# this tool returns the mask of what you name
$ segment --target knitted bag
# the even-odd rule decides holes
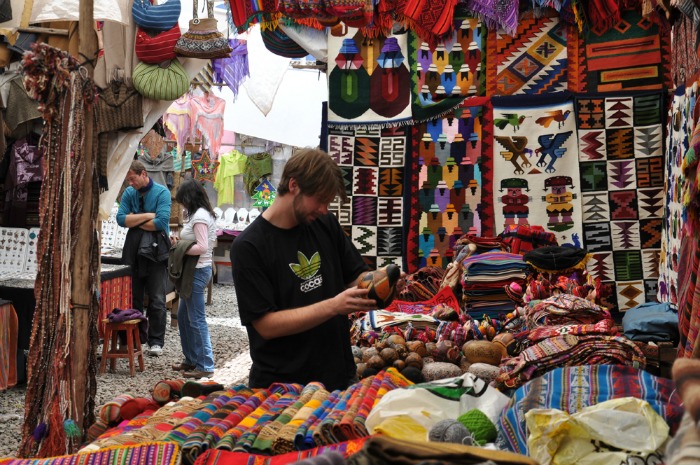
[[[145,30],[139,27],[135,41],[135,52],[139,60],[145,63],[154,64],[174,59],[176,56],[174,48],[181,35],[179,24],[175,24],[171,29],[161,32],[154,36],[149,35]]]
[[[214,17],[213,12],[213,3],[207,0],[207,4],[208,18],[199,19],[197,14],[198,0],[193,0],[193,18],[189,24],[189,30],[180,37],[175,47],[175,53],[180,56],[204,59],[225,58],[229,58],[232,50],[226,37],[218,30],[217,21]]]
[[[132,13],[135,23],[142,28],[164,31],[170,30],[174,25],[178,24],[179,17],[181,12],[181,5],[180,0],[166,0],[166,2],[158,5],[154,5],[147,0],[134,0],[132,7]]]
[[[142,109],[142,97],[135,88],[129,87],[124,82],[114,82],[102,91],[96,105],[95,109],[97,125],[97,133],[136,129],[143,126],[144,120]]]
[[[136,66],[132,74],[132,79],[134,87],[137,91],[145,97],[156,100],[168,100],[173,101],[185,94],[188,90],[190,85],[190,79],[187,72],[177,59],[171,60],[166,68],[159,65],[140,63]]]

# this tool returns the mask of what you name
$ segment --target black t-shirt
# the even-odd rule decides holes
[[[298,334],[267,340],[262,338],[251,323],[268,312],[306,306],[336,296],[363,271],[368,268],[332,213],[307,224],[299,225],[291,229],[279,229],[260,216],[235,239],[231,248],[231,261],[241,320],[247,329],[252,361],[249,382],[250,387],[267,388],[272,382],[279,382],[307,384],[312,381],[321,381],[328,390],[345,389],[357,371],[350,348],[349,321],[346,316],[336,316],[316,327]]]

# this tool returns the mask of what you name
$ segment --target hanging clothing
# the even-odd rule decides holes
[[[173,157],[171,153],[167,152],[162,152],[152,158],[145,149],[137,158],[139,162],[142,162],[150,178],[155,182],[163,186],[172,187],[173,183],[173,179],[172,175],[173,171]]]
[[[246,192],[251,196],[255,193],[255,189],[260,183],[262,177],[272,175],[272,159],[269,153],[261,152],[247,157],[244,173],[244,183]]]
[[[178,155],[177,149],[174,149],[169,152],[173,157],[173,171],[177,173],[178,172],[183,171],[183,165],[182,167],[183,157],[180,155]],[[184,151],[184,170],[186,171],[192,169],[192,155],[190,151]]]
[[[234,176],[243,173],[245,169],[247,158],[244,154],[236,150],[233,150],[222,155],[219,160],[220,164],[215,182],[213,187],[217,190],[218,194],[217,199],[217,207],[226,204],[234,204]]]
[[[190,99],[192,124],[193,130],[201,132],[203,141],[203,148],[207,148],[211,156],[215,161],[218,157],[224,129],[224,120],[225,100],[208,93],[200,97],[194,97]]]
[[[27,208],[29,187],[30,183],[41,182],[43,178],[43,159],[42,154],[37,145],[32,145],[26,137],[16,141],[11,151],[10,165],[5,185],[6,190],[5,203],[5,225],[12,227],[27,227]]]
[[[167,110],[163,118],[165,128],[172,134],[172,138],[176,141],[176,150],[178,155],[182,154],[185,149],[185,145],[189,138],[193,136],[192,131],[192,125],[190,99],[189,95],[185,94],[173,102]]]

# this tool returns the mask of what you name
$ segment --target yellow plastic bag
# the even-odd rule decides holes
[[[406,415],[398,415],[383,419],[374,429],[374,433],[385,435],[393,438],[407,440],[427,440],[428,434],[428,430],[410,416]]]
[[[533,409],[525,414],[526,424],[529,432],[528,445],[529,456],[539,461],[541,465],[604,465],[628,463],[631,457],[639,457],[642,463],[652,463],[647,459],[654,456],[662,459],[665,444],[669,437],[669,428],[661,416],[656,413],[648,402],[635,398],[628,397],[611,400],[587,407],[571,415],[556,409]]]

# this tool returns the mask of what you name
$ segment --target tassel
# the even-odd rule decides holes
[[[40,442],[47,434],[48,427],[46,423],[42,422],[37,425],[32,434],[32,436],[36,442]]]
[[[70,419],[66,419],[63,423],[64,430],[67,436],[71,438],[81,438],[81,433],[77,425],[74,420]]]

